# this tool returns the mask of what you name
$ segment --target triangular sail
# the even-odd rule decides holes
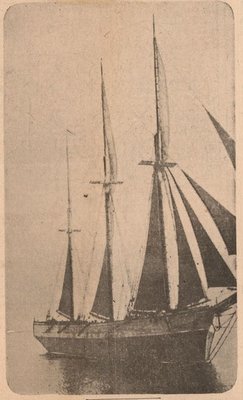
[[[203,227],[200,223],[194,211],[185,198],[183,194],[181,194],[189,215],[192,222],[202,256],[205,270],[209,287],[219,287],[236,286],[236,282],[235,278],[217,249],[214,245],[207,233]]]
[[[109,319],[112,312],[111,307],[110,291],[109,284],[109,273],[107,259],[107,250],[105,250],[102,267],[98,287],[97,289],[95,298],[91,312],[95,314],[106,318]]]
[[[65,271],[61,297],[59,305],[57,312],[67,318],[72,319],[74,318],[73,289],[73,276],[72,259],[71,242],[69,238],[68,243],[68,247]]]
[[[233,268],[232,267],[231,262],[228,251],[226,245],[218,228],[215,222],[204,203],[186,177],[178,166],[177,166],[170,170],[178,186],[182,191],[184,196],[190,205],[207,234],[212,242],[214,246],[220,254],[229,269]]]
[[[206,112],[209,117],[219,136],[224,146],[231,161],[234,168],[236,167],[235,162],[235,142],[234,140],[219,123],[205,107]]]
[[[145,256],[141,277],[134,307],[138,310],[153,310],[168,309],[168,286],[166,269],[165,248],[165,241],[163,225],[163,218],[161,189],[158,174],[154,172],[152,190],[151,203],[150,218]]]
[[[201,299],[205,296],[195,264],[190,247],[185,234],[184,228],[180,219],[178,211],[173,199],[174,219],[175,217],[177,236],[177,240],[179,260],[179,272],[178,308],[183,308],[190,304],[195,303]]]
[[[168,167],[163,166],[159,172],[154,172],[150,219],[145,257],[135,304],[135,310],[154,310],[184,308],[188,305],[207,298],[208,287],[228,287],[236,285],[236,280],[230,268],[227,250],[209,211],[204,205],[197,192],[187,179],[187,185],[183,182],[186,178],[178,166]]]
[[[169,168],[167,168],[166,172],[170,185],[171,196],[173,200],[173,206],[175,217],[176,222],[177,220],[176,229],[177,233],[178,249],[178,256],[180,263],[180,278],[182,273],[182,269],[185,261],[182,260],[186,257],[182,254],[187,252],[180,251],[179,246],[179,242],[185,243],[184,236],[185,236],[186,241],[188,243],[180,247],[183,251],[184,246],[187,250],[187,245],[188,244],[190,252],[189,259],[193,258],[194,266],[197,271],[200,281],[202,291],[205,297],[207,296],[208,285],[205,272],[202,258],[197,240],[191,221],[184,204],[177,185],[171,173]],[[186,273],[183,279],[187,282],[190,282],[190,280]],[[180,232],[182,232],[182,238],[180,238]],[[180,290],[182,289],[180,284]]]
[[[207,192],[199,185],[187,174],[184,172],[187,178],[205,204],[216,224],[222,236],[227,247],[228,251],[230,255],[236,254],[236,217],[232,214],[216,200]]]

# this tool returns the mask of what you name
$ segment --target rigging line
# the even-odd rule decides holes
[[[213,323],[212,325],[215,331],[219,331],[221,329],[219,328],[224,328],[228,325],[232,318],[235,314],[237,312],[234,312],[227,320],[222,323],[223,322],[219,321],[219,324],[215,324]],[[220,317],[222,318],[227,315],[222,314],[220,315],[221,314],[217,315],[220,319]]]
[[[221,341],[227,331],[227,329],[230,325],[231,321],[235,318],[233,317],[236,317],[235,320],[237,319],[236,311],[229,320],[228,324],[227,325],[224,329],[224,331],[216,343],[212,351],[211,352],[211,356],[214,353]],[[217,333],[217,330],[216,331]]]
[[[237,315],[234,320],[232,326],[230,327],[228,333],[227,330],[228,326],[229,328],[230,323],[232,320],[234,316],[233,315],[228,325],[225,329],[223,333],[214,347],[210,355],[209,361],[212,361],[216,356],[222,347],[226,340],[230,334],[236,322],[237,318]],[[218,349],[216,349],[222,339],[223,337],[223,340]],[[226,332],[227,332],[226,336],[224,336]],[[215,354],[212,353],[216,352],[215,353]]]

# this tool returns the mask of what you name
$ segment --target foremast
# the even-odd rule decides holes
[[[103,65],[101,59],[101,94],[102,116],[103,130],[104,152],[103,156],[104,176],[104,181],[91,181],[90,183],[103,185],[105,202],[105,214],[106,236],[106,241],[104,258],[99,283],[91,313],[92,315],[107,319],[110,321],[114,321],[114,306],[113,283],[113,237],[114,215],[114,209],[112,197],[113,189],[113,185],[120,184],[123,182],[117,180],[117,166],[114,141],[112,135],[110,127],[110,121],[108,107],[106,98],[106,94],[103,71]]]
[[[72,237],[72,233],[81,231],[77,229],[72,230],[72,208],[70,188],[70,168],[69,155],[68,130],[66,133],[66,154],[67,176],[67,229],[65,230],[61,229],[58,231],[67,233],[68,239],[68,245],[65,271],[63,284],[61,296],[57,313],[66,318],[70,320],[74,320],[74,293],[73,270],[73,260]]]

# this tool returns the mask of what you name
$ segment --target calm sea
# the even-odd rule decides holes
[[[55,393],[64,394],[121,394],[190,393],[203,393],[222,392],[228,390],[234,385],[236,378],[236,328],[234,328],[212,364],[200,365],[189,367],[172,366],[148,368],[144,366],[135,369],[118,366],[112,371],[109,366],[102,365],[102,361],[99,365],[90,364],[79,359],[55,357],[46,354],[44,349],[32,336],[32,332],[7,332],[7,380],[11,390],[19,394],[51,394]]]

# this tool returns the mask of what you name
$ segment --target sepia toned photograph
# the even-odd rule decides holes
[[[221,1],[136,2],[129,1],[95,2],[73,4],[53,3],[30,3],[13,5],[7,10],[4,20],[4,116],[6,357],[7,383],[12,392],[23,395],[66,394],[70,395],[223,393],[233,387],[237,378],[237,296],[235,182],[235,54],[234,15],[230,5]]]

